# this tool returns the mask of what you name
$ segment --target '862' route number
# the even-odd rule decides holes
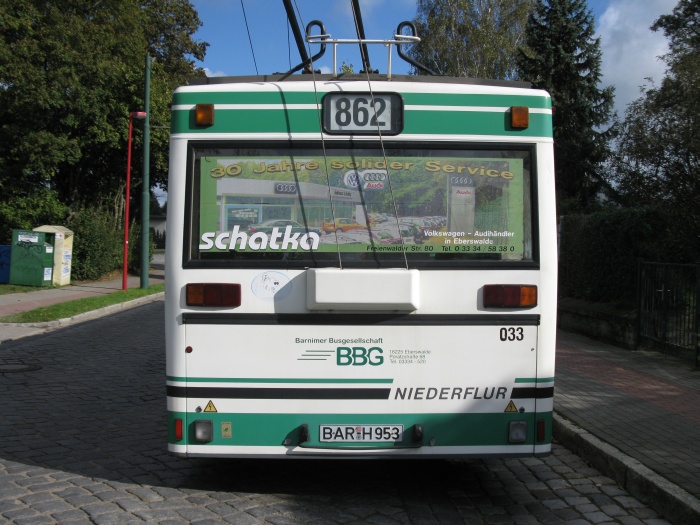
[[[403,130],[403,100],[397,93],[376,93],[363,92],[359,93],[343,92],[332,92],[326,94],[322,100],[323,124],[324,131],[331,134],[397,135]]]
[[[524,331],[522,327],[501,327],[500,330],[500,341],[522,341],[524,338]]]

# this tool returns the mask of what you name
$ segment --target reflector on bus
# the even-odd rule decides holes
[[[529,108],[526,106],[511,106],[511,127],[518,129],[527,129],[529,126]]]
[[[241,284],[217,283],[188,283],[186,286],[186,305],[191,306],[224,307],[237,307],[241,305]]]
[[[531,285],[484,285],[483,290],[483,299],[484,307],[489,308],[527,308],[537,306],[537,286]]]
[[[195,121],[198,126],[209,126],[213,125],[214,121],[214,104],[196,104],[195,109]]]

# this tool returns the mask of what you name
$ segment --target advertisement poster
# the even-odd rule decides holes
[[[366,155],[342,156],[225,156],[201,156],[198,166],[199,204],[198,245],[200,252],[356,252],[457,253],[501,254],[501,258],[520,260],[524,254],[528,194],[523,155],[492,152],[494,156],[454,157],[426,156],[386,157]]]

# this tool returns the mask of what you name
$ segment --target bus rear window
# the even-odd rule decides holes
[[[533,262],[531,149],[429,149],[398,147],[325,148],[315,147],[225,147],[193,144],[189,184],[191,191],[185,260],[186,265],[208,267],[405,267],[456,266],[510,262]]]

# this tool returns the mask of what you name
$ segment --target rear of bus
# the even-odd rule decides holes
[[[466,79],[411,77],[342,79],[316,76],[210,79],[178,89],[174,94],[168,203],[166,305],[168,448],[180,456],[261,457],[416,457],[535,456],[551,453],[556,301],[556,241],[551,103],[547,93],[519,85],[471,83]]]

